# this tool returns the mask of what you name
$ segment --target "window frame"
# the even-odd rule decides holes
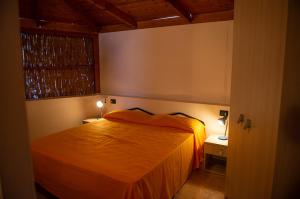
[[[20,35],[22,32],[29,33],[33,33],[49,35],[53,36],[57,36],[78,37],[87,37],[92,39],[93,43],[93,47],[94,65],[94,71],[95,85],[94,94],[88,95],[70,95],[64,96],[50,97],[46,97],[38,99],[26,99],[26,101],[35,101],[39,100],[56,99],[63,98],[76,97],[80,97],[91,96],[100,94],[101,91],[100,86],[100,68],[99,41],[99,37],[98,33],[88,32],[82,33],[84,32],[75,32],[59,30],[51,30],[39,28],[27,28],[21,27],[20,30]],[[24,76],[24,67],[21,62],[21,64],[23,73]],[[24,90],[25,88],[25,83],[24,85]]]

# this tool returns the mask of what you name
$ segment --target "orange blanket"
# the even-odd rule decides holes
[[[121,110],[123,111],[115,111],[107,114],[103,117],[110,120],[130,122],[150,125],[166,127],[171,127],[188,131],[194,134],[194,168],[199,168],[201,163],[203,162],[203,145],[206,138],[205,129],[204,124],[197,120],[189,118],[182,116],[176,116],[161,114],[155,115],[153,116],[140,111]]]
[[[87,124],[42,138],[32,143],[32,151],[35,180],[45,188],[57,196],[63,199],[101,198],[106,199],[164,199],[171,198],[180,188],[187,178],[191,169],[194,156],[194,147],[195,143],[194,134],[190,133],[186,130],[170,127],[161,127],[167,125],[156,126],[154,120],[152,124],[148,125],[126,122],[112,121],[113,116],[107,116],[107,118],[111,117],[111,121],[106,119],[102,119],[98,122]],[[204,135],[204,128],[198,133]]]

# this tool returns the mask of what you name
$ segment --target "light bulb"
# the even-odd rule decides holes
[[[96,104],[98,108],[102,108],[103,106],[103,102],[99,100],[99,102],[98,100]]]
[[[218,121],[219,125],[224,126],[225,125],[225,121],[224,118],[222,118],[218,119]]]

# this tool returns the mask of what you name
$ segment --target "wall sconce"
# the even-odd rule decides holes
[[[96,105],[99,109],[100,113],[99,114],[98,120],[99,119],[102,117],[102,110],[104,105],[102,101],[100,100],[99,99],[96,103]]]
[[[228,138],[226,134],[227,134],[228,122],[228,111],[221,110],[220,112],[220,116],[222,116],[222,117],[218,119],[218,123],[223,126],[225,126],[225,130],[224,135],[218,137],[218,139],[223,140],[228,140]]]

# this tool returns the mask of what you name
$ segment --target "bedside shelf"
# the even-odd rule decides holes
[[[213,155],[209,154],[206,154],[206,159],[204,169],[212,173],[224,175],[226,172],[226,158]]]
[[[228,141],[226,140],[222,140],[218,139],[218,135],[213,135],[209,137],[205,140],[204,147],[204,163],[203,167],[206,171],[217,174],[225,175],[226,171],[227,155],[227,149]]]

